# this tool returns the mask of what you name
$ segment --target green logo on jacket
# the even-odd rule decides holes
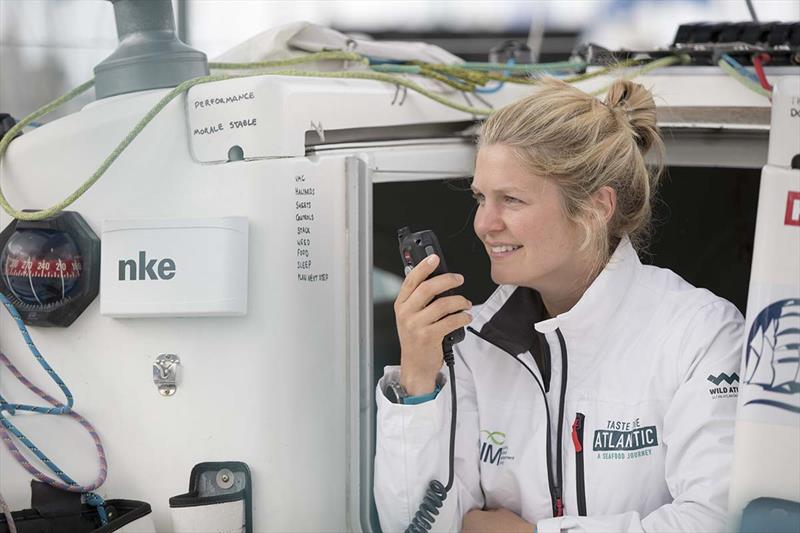
[[[503,445],[506,438],[506,434],[502,432],[498,431],[481,430],[481,434],[486,435],[486,439],[495,445]]]

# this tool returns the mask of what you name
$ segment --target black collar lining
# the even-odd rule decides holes
[[[544,335],[535,330],[534,324],[546,318],[546,310],[540,294],[532,289],[518,286],[498,311],[483,326],[480,331],[482,337],[508,352],[516,356],[529,351],[533,356],[543,378],[545,390],[549,392],[550,372],[550,350]]]

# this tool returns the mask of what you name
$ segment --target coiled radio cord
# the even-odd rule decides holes
[[[443,354],[445,363],[448,367],[451,395],[451,412],[449,454],[449,473],[446,487],[439,480],[431,480],[419,508],[411,522],[405,530],[405,533],[427,533],[431,528],[454,482],[454,454],[457,413],[456,388],[454,368],[454,356],[452,343],[445,341],[443,345]]]

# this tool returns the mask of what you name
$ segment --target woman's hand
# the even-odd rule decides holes
[[[535,525],[527,522],[513,512],[503,508],[485,511],[479,510],[473,510],[467,513],[463,519],[461,533],[533,533],[535,529]]]
[[[444,337],[451,332],[470,323],[472,318],[465,310],[471,308],[472,304],[464,296],[456,295],[443,297],[431,302],[437,295],[461,285],[465,279],[459,274],[445,274],[426,280],[439,264],[439,256],[431,255],[415,267],[406,277],[394,305],[398,331],[401,347],[401,366],[400,383],[411,396],[431,393],[434,389],[436,377],[443,361],[442,342]]]

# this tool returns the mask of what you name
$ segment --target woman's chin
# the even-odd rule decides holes
[[[514,276],[513,273],[507,271],[507,269],[499,268],[492,266],[491,271],[491,277],[493,282],[498,285],[519,285],[521,281],[518,276]]]

